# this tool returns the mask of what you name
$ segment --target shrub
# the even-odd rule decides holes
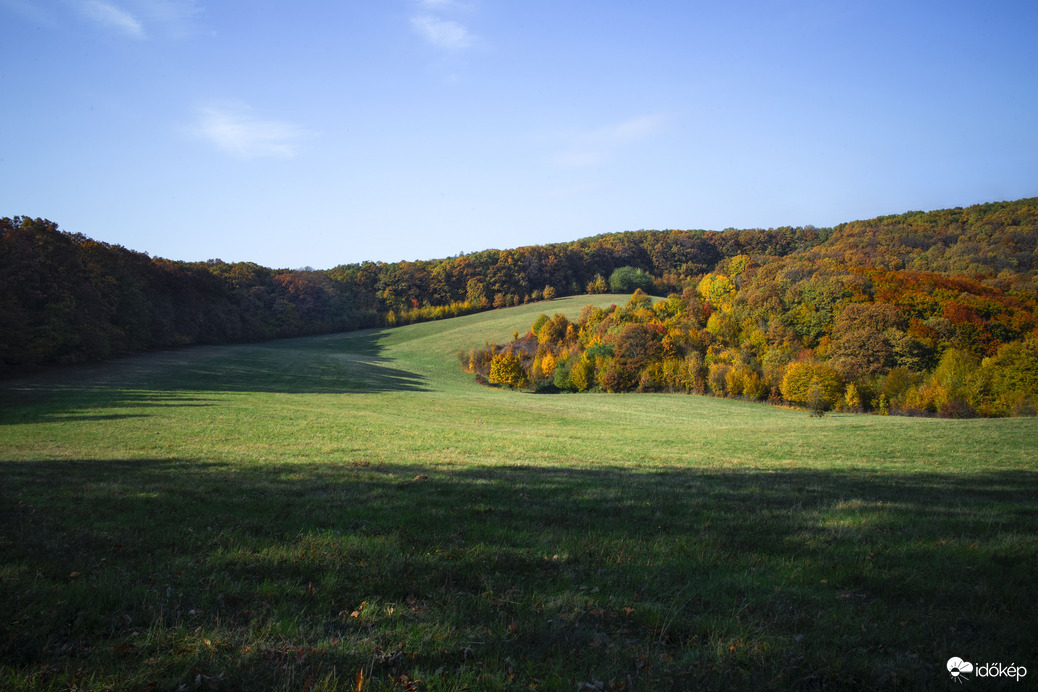
[[[657,391],[661,388],[661,383],[658,378],[656,373],[653,368],[648,368],[643,370],[640,376],[638,386],[638,391],[645,392]]]
[[[970,404],[960,398],[952,397],[947,400],[940,408],[939,415],[944,418],[954,418],[958,419],[965,418],[973,418],[977,417],[977,412]]]
[[[627,307],[632,309],[643,308],[652,308],[652,299],[647,293],[640,288],[638,288],[633,292],[631,297],[628,302]],[[645,322],[646,320],[639,319],[639,321]]]
[[[1028,397],[1022,396],[1014,402],[1011,412],[1013,416],[1033,416],[1038,415],[1034,402]]]

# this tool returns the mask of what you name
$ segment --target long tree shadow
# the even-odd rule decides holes
[[[424,376],[398,367],[395,361],[382,355],[386,331],[381,329],[232,346],[198,346],[171,351],[134,356],[103,363],[72,367],[0,384],[0,425],[97,417],[96,408],[124,409],[169,406],[206,406],[211,400],[196,394],[207,392],[327,393],[370,393],[392,391],[427,391]],[[147,414],[112,413],[112,417],[142,416]]]
[[[488,676],[511,674],[522,687],[549,679],[560,656],[569,672],[647,689],[937,687],[950,655],[1020,662],[1037,650],[1038,472],[897,475],[874,471],[749,471],[677,469],[643,474],[620,468],[458,467],[334,465],[249,468],[196,461],[10,462],[0,467],[0,559],[7,568],[0,604],[12,625],[0,645],[0,662],[38,668],[89,665],[95,648],[121,649],[128,664],[142,665],[151,650],[134,644],[134,627],[142,624],[163,642],[191,629],[210,641],[256,633],[251,656],[187,647],[167,670],[225,671],[234,686],[260,685],[263,676],[282,682],[361,667],[384,679],[442,671],[450,678],[475,669]]]

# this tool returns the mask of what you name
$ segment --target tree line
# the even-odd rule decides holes
[[[1036,401],[1038,321],[1038,198],[931,212],[914,212],[822,228],[807,227],[719,231],[641,231],[606,234],[565,243],[480,252],[432,261],[347,264],[328,270],[274,270],[249,263],[173,262],[62,231],[51,221],[21,217],[0,220],[0,372],[10,374],[43,364],[95,360],[122,353],[198,343],[229,343],[410,323],[577,294],[639,291],[669,298],[653,303],[640,294],[635,302],[561,326],[553,316],[516,342],[464,356],[465,365],[489,380],[497,356],[497,382],[521,384],[517,363],[530,387],[582,390],[681,390],[798,403],[815,407],[974,415],[1000,415],[1029,411]]]
[[[689,275],[706,270],[729,253],[744,251],[780,255],[818,243],[823,237],[814,229],[788,228],[743,232],[670,231],[609,234],[562,244],[485,251],[438,260],[394,263],[369,262],[341,265],[329,270],[272,269],[249,263],[170,261],[61,230],[54,221],[15,216],[0,219],[0,375],[9,375],[47,364],[61,364],[104,359],[114,355],[195,344],[235,343],[401,324],[453,316],[584,292],[588,286],[601,293],[610,290],[606,279],[619,267],[636,266],[659,291],[678,286]]]

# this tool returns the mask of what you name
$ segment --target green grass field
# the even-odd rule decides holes
[[[944,665],[949,658],[1038,667],[1038,419],[939,420],[836,414],[822,418],[767,405],[683,395],[531,394],[480,387],[459,366],[455,352],[525,331],[541,311],[577,314],[587,296],[405,327],[240,346],[203,347],[139,356],[0,384],[0,688],[41,690],[598,689],[945,689],[953,682]]]

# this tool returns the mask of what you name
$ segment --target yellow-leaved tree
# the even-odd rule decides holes
[[[736,292],[736,288],[727,276],[720,274],[709,273],[700,282],[697,287],[699,293],[704,301],[718,307],[723,307],[729,305]]]
[[[552,378],[557,364],[557,361],[551,350],[545,351],[540,360],[540,367],[544,377]]]
[[[513,352],[505,352],[494,356],[491,363],[488,382],[502,384],[515,388],[525,387],[529,381],[528,376],[519,358]]]
[[[800,361],[788,365],[782,380],[781,389],[783,397],[790,402],[810,406],[817,410],[826,410],[834,407],[843,395],[843,384],[837,372],[827,364],[808,361]]]

